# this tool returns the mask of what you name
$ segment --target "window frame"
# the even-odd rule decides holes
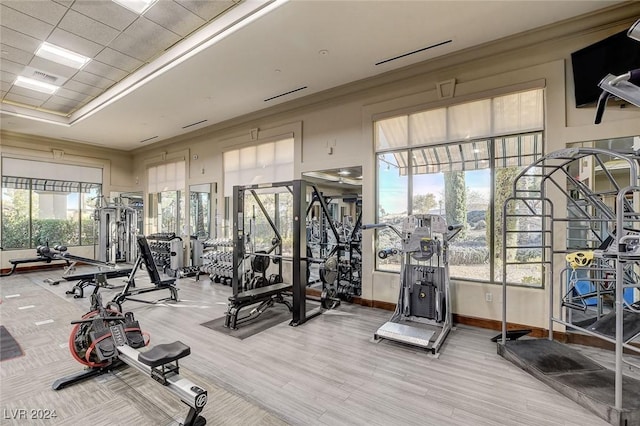
[[[375,214],[376,222],[380,222],[380,207],[381,203],[380,188],[381,170],[379,166],[380,162],[380,156],[391,153],[398,153],[405,152],[408,160],[406,165],[407,187],[407,215],[413,214],[414,206],[414,190],[413,186],[414,170],[413,157],[414,153],[427,148],[461,146],[466,143],[485,141],[489,144],[489,164],[486,168],[490,170],[490,198],[488,211],[492,217],[486,227],[493,226],[497,219],[496,214],[501,214],[501,210],[496,207],[494,202],[496,193],[496,170],[500,168],[497,163],[497,150],[499,141],[513,137],[520,137],[528,135],[539,135],[540,144],[534,147],[535,153],[523,156],[527,158],[532,155],[534,159],[544,155],[545,132],[544,101],[545,97],[544,88],[540,87],[533,87],[512,92],[502,93],[488,98],[491,104],[490,119],[491,127],[489,135],[485,135],[474,138],[449,140],[440,142],[423,143],[417,144],[412,142],[417,139],[412,133],[412,116],[441,109],[445,110],[446,137],[450,134],[449,108],[468,103],[482,101],[483,99],[471,99],[464,102],[442,106],[436,108],[407,111],[401,114],[374,117],[373,126],[375,165]],[[527,128],[520,132],[515,131],[494,133],[494,99],[529,92],[539,91],[539,103],[536,107],[541,115],[536,119],[539,123],[539,128]],[[408,127],[405,131],[407,135],[406,146],[390,146],[380,149],[378,122],[385,120],[392,120],[407,116],[406,122]],[[493,230],[487,244],[489,252],[489,276],[485,279],[476,279],[452,276],[452,279],[477,283],[499,283],[496,279],[496,271],[502,267],[495,261],[496,243],[496,234]],[[399,274],[399,271],[380,268],[380,260],[376,254],[374,262],[374,271],[381,272]],[[515,282],[511,284],[523,287],[544,288],[544,273],[541,272],[539,284],[532,285]],[[376,252],[380,247],[379,233],[377,229],[374,234],[374,245]],[[524,157],[518,154],[518,163]],[[464,164],[462,164],[462,171],[467,171]],[[517,167],[524,167],[530,163],[522,164]],[[386,141],[393,145],[392,138]],[[522,109],[517,113],[522,117]],[[481,170],[479,167],[469,170]],[[439,171],[432,173],[443,173]]]

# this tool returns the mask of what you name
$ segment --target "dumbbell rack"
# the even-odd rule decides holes
[[[182,269],[184,264],[183,259],[183,251],[182,240],[173,233],[157,233],[146,236],[152,256],[157,267],[162,269],[165,274],[169,276],[176,277],[177,272]]]
[[[233,241],[230,239],[208,239],[203,242],[204,252],[202,256],[203,263],[200,267],[200,271],[209,275],[211,281],[228,285],[232,285],[233,269]]]

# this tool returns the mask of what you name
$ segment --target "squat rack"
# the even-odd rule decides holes
[[[245,210],[244,199],[247,192],[252,194],[276,236],[272,244],[272,248],[265,253],[260,255],[279,260],[280,271],[282,271],[282,260],[290,260],[292,264],[291,289],[293,304],[291,325],[297,326],[322,313],[322,308],[314,309],[308,312],[306,306],[309,262],[321,260],[309,258],[307,254],[307,244],[306,221],[308,210],[307,195],[311,197],[309,202],[319,201],[323,214],[328,214],[328,209],[320,192],[316,186],[304,180],[294,180],[265,184],[259,184],[244,186],[234,186],[233,191],[234,203],[233,226],[233,263],[232,290],[235,298],[247,289],[244,285],[245,271],[244,263],[249,256],[257,253],[246,253]],[[256,190],[282,188],[292,195],[292,224],[293,248],[291,257],[283,256],[281,251],[282,237],[278,231],[277,222],[272,220],[257,196]],[[337,231],[331,224],[334,233],[338,236]]]

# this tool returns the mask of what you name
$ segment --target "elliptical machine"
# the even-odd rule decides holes
[[[177,396],[190,408],[183,424],[187,426],[204,426],[207,420],[199,414],[207,403],[207,391],[185,378],[180,376],[178,360],[190,354],[190,347],[179,341],[167,344],[159,344],[144,352],[136,350],[148,345],[149,341],[145,339],[138,323],[131,312],[121,313],[114,302],[110,302],[104,307],[99,292],[100,286],[96,286],[91,295],[91,310],[79,320],[72,321],[73,327],[69,341],[69,349],[74,359],[87,367],[82,371],[56,380],[51,387],[56,391],[85,380],[108,372],[124,364],[132,367],[155,380]],[[96,276],[96,281],[104,279]]]
[[[452,318],[449,285],[448,249],[449,243],[460,231],[463,225],[447,226],[445,218],[441,216],[424,214],[405,217],[401,231],[389,224],[362,225],[362,230],[388,227],[396,233],[403,243],[399,252],[402,256],[400,276],[400,291],[396,309],[391,319],[379,328],[374,335],[374,340],[387,339],[429,349],[434,355],[438,352],[452,327]],[[396,253],[396,249],[383,249],[377,254],[381,259]]]

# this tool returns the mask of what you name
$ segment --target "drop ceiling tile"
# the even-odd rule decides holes
[[[85,97],[81,102],[65,99],[58,96],[54,96],[42,104],[42,108],[45,108],[54,111],[66,114],[70,114],[74,110],[78,108],[90,99],[89,97]]]
[[[144,17],[179,35],[184,37],[203,25],[206,21],[173,1],[160,1],[145,13]]]
[[[55,92],[55,98],[58,99],[58,102],[62,102],[62,98],[66,102],[79,103],[83,102],[87,99],[93,98],[93,96],[82,93],[76,91],[70,90],[66,87],[62,87]]]
[[[0,43],[0,54],[1,62],[7,60],[17,63],[21,64],[26,65],[30,62],[34,55],[30,52],[25,51],[3,43]]]
[[[127,76],[128,72],[122,70],[95,60],[91,60],[82,70],[108,79],[112,80],[116,82],[121,80]]]
[[[2,4],[16,10],[50,24],[52,25],[56,25],[64,15],[67,10],[67,7],[49,0],[32,1],[18,0],[3,0]]]
[[[24,51],[29,52],[35,53],[35,52],[41,43],[41,41],[35,38],[3,26],[0,29],[0,40],[2,40],[2,43]]]
[[[129,72],[133,72],[134,71],[144,64],[144,62],[132,57],[119,52],[108,47],[95,56],[96,60],[103,63],[108,64],[119,69]]]
[[[25,65],[11,61],[7,60],[3,60],[0,65],[0,69],[4,72],[8,72],[14,74],[14,75],[18,75],[24,70],[25,66]]]
[[[101,94],[103,90],[80,82],[75,80],[70,80],[65,83],[63,87],[72,91],[85,94],[91,96],[97,96]]]
[[[62,5],[66,7],[71,7],[75,0],[53,0],[54,2]]]
[[[120,32],[120,31],[79,13],[71,9],[64,17],[58,26],[60,28],[76,35],[104,46],[108,45]]]
[[[44,101],[40,99],[34,98],[29,96],[25,96],[13,93],[13,89],[5,96],[4,100],[7,100],[25,105],[35,107],[39,107]],[[32,93],[37,93],[36,91]]]
[[[176,0],[177,3],[199,16],[206,21],[208,21],[219,15],[231,7],[235,6],[236,2],[232,1],[221,1],[199,0]]]
[[[80,71],[72,80],[82,83],[99,88],[105,90],[112,86],[115,82],[115,81],[101,77],[97,75],[84,71]]]
[[[17,74],[9,72],[3,70],[1,71],[0,72],[0,80],[4,83],[14,84],[13,83],[17,76]]]
[[[3,81],[0,81],[0,90],[3,92],[8,92],[10,89],[12,85],[12,83]]]
[[[54,27],[54,26],[3,5],[5,4],[0,4],[0,22],[2,26],[9,28],[39,39],[44,39],[50,34]]]
[[[65,80],[69,79],[78,72],[78,70],[37,56],[34,56],[32,60],[29,64],[29,66],[48,74],[53,74],[61,77]]]
[[[110,47],[120,52],[146,62],[158,56],[166,49],[178,41],[181,38],[176,34],[145,18],[142,17],[137,20],[114,40],[110,45]]]
[[[35,99],[43,102],[50,98],[53,95],[45,93],[36,91],[18,86],[14,85],[8,93],[16,95]]]
[[[61,47],[91,58],[92,58],[105,47],[104,46],[71,33],[62,29],[56,28],[46,40],[47,41]]]
[[[81,0],[77,0],[72,4],[72,9],[81,13],[84,15],[118,30],[122,31],[138,18],[137,14],[111,1]]]

